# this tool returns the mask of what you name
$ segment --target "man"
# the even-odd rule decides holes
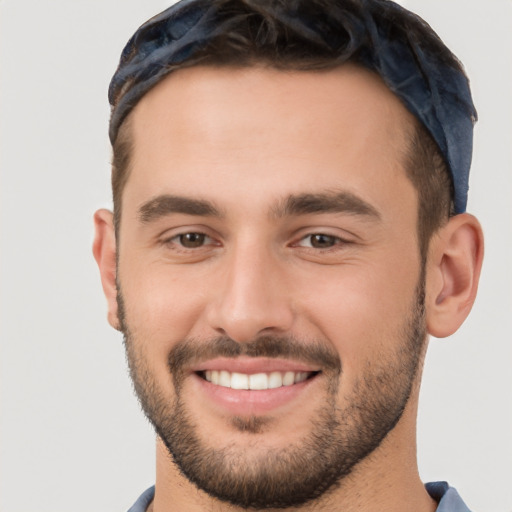
[[[417,471],[415,428],[420,379],[429,334],[442,338],[455,332],[467,316],[475,299],[483,252],[482,232],[476,219],[465,212],[473,125],[476,115],[465,76],[457,60],[423,21],[390,1],[262,1],[195,0],[180,2],[142,26],[127,44],[110,87],[114,212],[97,211],[94,250],[109,308],[109,323],[123,332],[131,375],[141,406],[157,432],[157,485],[144,493],[131,510],[174,511],[291,509],[337,511],[468,511],[455,490],[444,483],[422,484]]]

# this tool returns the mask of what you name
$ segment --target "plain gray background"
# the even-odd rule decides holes
[[[91,251],[93,210],[110,205],[107,86],[125,42],[142,22],[170,4],[161,0],[0,0],[1,251],[0,256],[1,328],[0,512],[124,511],[154,479],[154,437],[132,394],[125,366],[121,336],[107,325],[105,304]],[[419,464],[424,481],[444,479],[455,485],[474,512],[512,512],[512,171],[512,2],[508,0],[403,0],[404,4],[426,19],[464,63],[469,74],[480,119],[476,129],[469,209],[481,219],[486,236],[487,249],[479,295],[471,316],[457,335],[445,340],[432,340],[426,365],[419,418]]]

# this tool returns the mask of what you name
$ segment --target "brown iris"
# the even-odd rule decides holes
[[[310,242],[312,247],[317,248],[329,248],[335,245],[337,238],[333,236],[329,235],[321,234],[315,234],[310,236]]]
[[[187,233],[179,236],[179,240],[181,245],[186,248],[195,248],[199,247],[203,245],[206,237],[206,235],[201,233]]]

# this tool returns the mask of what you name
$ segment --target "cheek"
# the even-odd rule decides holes
[[[126,322],[133,337],[146,346],[146,352],[156,359],[166,358],[172,346],[183,339],[191,336],[198,317],[204,308],[204,300],[205,294],[203,289],[208,283],[199,276],[191,277],[185,268],[174,268],[161,262],[144,262],[140,265],[135,261],[126,260],[120,264],[119,275],[125,306]],[[122,276],[129,276],[125,280]]]
[[[348,267],[339,269],[330,276],[319,276],[315,279],[308,279],[309,292],[307,300],[303,305],[311,323],[321,330],[321,335],[335,346],[342,360],[346,373],[376,358],[376,354],[392,353],[400,342],[404,326],[411,316],[411,309],[414,304],[419,272],[417,261],[411,260],[410,264],[402,262],[400,267],[385,267],[380,264]]]

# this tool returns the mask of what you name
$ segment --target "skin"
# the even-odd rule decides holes
[[[146,94],[129,117],[134,145],[131,173],[123,193],[121,223],[116,242],[111,213],[102,209],[95,214],[96,234],[94,253],[100,269],[112,327],[119,328],[116,278],[122,289],[127,320],[139,353],[143,356],[158,387],[170,401],[177,395],[167,364],[168,352],[183,339],[207,340],[223,334],[242,344],[264,335],[286,335],[306,340],[319,339],[337,353],[343,365],[343,378],[336,397],[338,407],[346,407],[358,379],[369,365],[394,355],[404,321],[410,313],[421,272],[417,235],[417,193],[404,172],[403,161],[412,124],[411,115],[375,75],[350,64],[334,70],[321,72],[285,72],[259,67],[241,69],[200,67],[177,71]],[[340,487],[302,510],[386,511],[434,511],[436,506],[424,489],[417,472],[415,436],[419,373],[401,420],[373,453],[356,466]],[[426,330],[439,338],[453,333],[468,315],[475,297],[483,252],[482,231],[474,216],[456,215],[431,240],[426,269]],[[211,447],[222,448],[233,443],[251,462],[265,456],[266,451],[297,443],[307,435],[319,405],[326,401],[326,387],[321,376],[297,397],[261,415],[272,419],[255,444],[253,436],[235,429],[230,411],[211,402],[199,389],[192,375],[183,380],[181,396],[202,437]],[[153,511],[236,510],[197,489],[177,470],[162,442],[158,438],[156,494]],[[295,194],[330,194],[334,191],[356,197],[371,209],[372,215],[352,211],[276,214],[285,199]],[[221,212],[220,216],[172,212],[143,219],[144,205],[163,194],[209,201]],[[205,245],[191,249],[180,246],[180,233],[206,233]],[[334,237],[328,250],[311,246],[311,236],[317,232]]]

